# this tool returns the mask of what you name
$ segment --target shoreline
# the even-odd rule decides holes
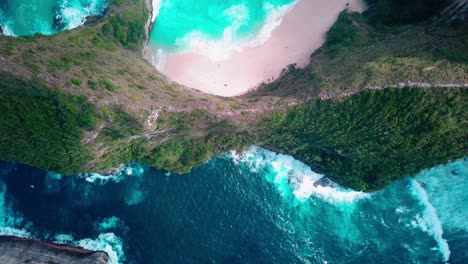
[[[266,83],[276,80],[280,75],[282,70],[291,64],[296,64],[300,68],[307,65],[311,54],[324,43],[326,33],[333,24],[341,11],[348,8],[354,11],[362,12],[365,8],[364,2],[360,0],[334,0],[323,2],[301,0],[285,15],[281,18],[280,25],[273,30],[269,39],[261,45],[253,47],[244,47],[240,52],[236,51],[230,59],[218,61],[214,61],[202,55],[192,52],[188,52],[177,54],[167,54],[165,66],[161,72],[171,80],[187,87],[191,87],[206,93],[228,97],[241,95],[254,89],[262,83]],[[153,44],[149,42],[145,49],[145,57],[153,66],[157,67],[154,55],[159,48]]]
[[[152,2],[155,1],[160,1],[158,0],[146,0],[145,2],[147,10],[149,11],[149,15],[147,21],[145,25],[145,37],[144,46],[142,52],[144,56],[145,58],[145,56],[149,41],[149,37],[152,30],[153,20],[152,22],[153,14],[153,7]]]
[[[57,260],[62,263],[93,263],[100,264],[109,263],[110,258],[109,254],[104,251],[99,251],[89,250],[81,247],[40,240],[33,238],[27,238],[12,236],[1,235],[0,238],[0,261],[3,263],[28,263],[32,258],[38,263],[57,263]]]
[[[6,236],[0,236],[0,243],[5,242],[14,241],[12,242],[19,241],[26,241],[35,243],[46,246],[52,248],[65,251],[82,254],[91,254],[97,252],[101,252],[107,255],[108,254],[104,251],[95,251],[86,249],[81,247],[69,245],[70,244],[63,244],[46,241],[41,240],[33,238],[28,238],[12,236],[4,235]]]

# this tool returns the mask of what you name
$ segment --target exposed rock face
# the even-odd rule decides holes
[[[102,264],[106,264],[110,261],[107,253],[99,251],[91,251],[82,248],[45,242],[33,239],[28,239],[5,236],[0,236],[0,263],[5,264],[33,263],[36,264],[78,264],[83,263]]]
[[[89,16],[86,18],[85,25],[87,25],[95,23],[99,20],[99,17],[95,15],[90,15],[92,16]]]

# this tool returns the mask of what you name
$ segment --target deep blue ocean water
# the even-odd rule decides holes
[[[184,175],[173,174],[135,164],[127,166],[107,177],[96,174],[64,176],[18,164],[0,163],[0,234],[11,234],[79,245],[87,248],[105,250],[110,253],[113,263],[376,263],[468,263],[468,224],[466,220],[468,208],[468,158],[422,172],[414,177],[397,182],[379,192],[371,194],[360,193],[331,184],[322,187],[316,183],[323,176],[315,173],[307,166],[289,156],[280,155],[255,147],[241,155],[231,153],[216,158]]]

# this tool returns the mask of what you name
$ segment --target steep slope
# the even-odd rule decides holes
[[[106,17],[85,27],[51,36],[38,36],[23,38],[0,37],[0,107],[2,111],[0,122],[0,159],[21,162],[66,174],[94,171],[106,171],[125,162],[138,162],[179,172],[185,171],[204,162],[210,157],[231,149],[242,149],[253,144],[264,144],[275,150],[291,154],[343,184],[357,189],[376,190],[393,180],[431,166],[464,156],[467,152],[467,94],[464,88],[468,82],[468,47],[466,20],[457,23],[440,23],[425,19],[414,24],[385,25],[371,20],[373,8],[365,15],[343,13],[328,34],[326,44],[312,55],[310,65],[303,69],[288,67],[280,79],[244,96],[225,98],[205,94],[170,82],[142,58],[141,51],[146,39],[145,28],[150,17],[144,0],[122,1],[113,1]],[[453,88],[423,89],[382,89],[395,86],[449,86]]]

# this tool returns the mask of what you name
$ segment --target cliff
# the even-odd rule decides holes
[[[32,263],[42,264],[65,263],[71,264],[76,263],[83,263],[104,264],[108,263],[109,258],[105,252],[96,252],[66,245],[62,245],[44,242],[33,239],[27,239],[5,236],[0,236],[0,263],[7,264]]]
[[[178,172],[184,172],[227,150],[242,149],[254,144],[269,146],[299,159],[338,182],[352,188],[370,191],[377,190],[394,180],[416,172],[466,155],[468,147],[466,138],[468,65],[468,35],[465,16],[455,19],[434,18],[444,7],[414,11],[418,20],[380,21],[376,15],[388,9],[383,1],[372,1],[370,10],[364,14],[343,12],[328,33],[326,44],[311,56],[310,64],[302,70],[290,65],[278,80],[243,96],[228,98],[213,96],[170,82],[142,57],[149,12],[145,0],[112,1],[108,14],[94,23],[55,35],[14,38],[0,36],[0,159],[25,163],[65,174],[106,171],[122,163],[137,162]],[[452,6],[455,14],[465,14],[457,6]],[[398,7],[387,12],[397,12]]]

